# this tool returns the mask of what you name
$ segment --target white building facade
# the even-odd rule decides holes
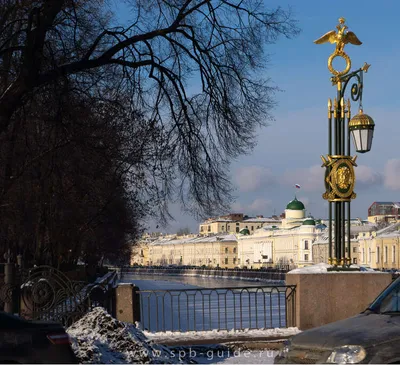
[[[312,252],[312,245],[325,230],[325,227],[318,226],[312,217],[305,218],[305,208],[303,204],[295,198],[287,205],[281,227],[265,227],[258,230],[252,235],[238,235],[238,267],[257,268],[273,265],[286,265],[299,267],[312,265],[313,261]]]

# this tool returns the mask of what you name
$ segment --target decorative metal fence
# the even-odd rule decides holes
[[[98,306],[102,306],[109,310],[112,310],[114,287],[118,279],[116,272],[112,272],[108,274],[100,280],[89,284],[85,282],[70,281],[63,273],[52,267],[46,266],[41,266],[30,270],[29,275],[25,281],[21,286],[21,316],[29,319],[42,320],[51,320],[60,322],[67,326],[79,319],[94,307]]]
[[[153,332],[178,331],[182,332],[193,331],[263,329],[293,326],[295,322],[295,302],[296,286],[285,286],[280,286],[237,287],[208,289],[158,290],[138,290],[140,309],[140,322],[142,329]]]
[[[105,307],[111,314],[114,310],[114,287],[118,280],[118,276],[116,272],[111,272],[92,283],[70,280],[65,274],[53,267],[47,266],[38,266],[21,273],[12,285],[4,283],[0,285],[0,305],[13,301],[15,304],[8,308],[11,314],[19,312],[21,317],[33,320],[48,320],[60,322],[65,326],[68,326],[79,319],[94,307],[99,306]]]

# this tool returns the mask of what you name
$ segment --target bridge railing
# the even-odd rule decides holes
[[[138,290],[135,294],[139,296],[140,316],[140,325],[142,329],[151,332],[177,331],[181,332],[196,331],[257,329],[282,328],[295,326],[295,306],[296,286],[276,286],[235,287],[208,289],[201,288],[197,289],[167,290]]]

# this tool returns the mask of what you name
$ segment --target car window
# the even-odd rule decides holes
[[[396,289],[391,292],[383,299],[381,304],[380,307],[380,311],[381,313],[390,312],[400,312],[400,289],[398,286]]]
[[[399,311],[399,307],[400,305],[399,301],[400,285],[400,278],[389,285],[375,300],[368,308],[376,312],[386,312]]]

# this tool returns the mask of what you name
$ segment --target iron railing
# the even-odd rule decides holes
[[[194,331],[227,330],[262,329],[288,327],[295,326],[295,302],[296,286],[281,286],[234,287],[209,289],[201,288],[197,289],[167,290],[138,290],[140,310],[140,322],[141,328],[150,332],[156,332],[177,331],[181,332]]]
[[[95,307],[100,306],[105,307],[111,314],[114,310],[114,288],[118,281],[118,276],[116,272],[110,272],[93,283],[71,281],[61,272],[52,267],[42,266],[30,270],[29,275],[26,280],[21,286],[20,291],[20,315],[28,319],[37,320],[49,320],[61,322],[66,327],[78,320],[84,315]]]

